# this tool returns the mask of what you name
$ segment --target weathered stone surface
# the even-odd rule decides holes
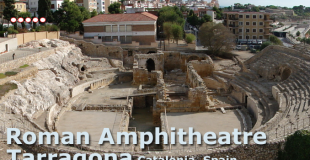
[[[35,47],[52,45],[53,46],[58,46],[56,53],[34,63],[33,65],[38,68],[39,71],[35,77],[22,82],[12,81],[18,85],[18,89],[15,91],[14,95],[9,96],[3,104],[7,107],[11,107],[15,112],[31,116],[38,111],[47,109],[57,103],[60,106],[64,105],[70,98],[70,93],[69,88],[75,85],[79,80],[79,69],[72,64],[77,64],[81,63],[82,55],[80,49],[66,42],[59,40],[42,40],[38,41],[34,41],[24,44],[29,46]]]

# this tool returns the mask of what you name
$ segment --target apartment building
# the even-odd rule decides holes
[[[82,6],[86,8],[87,10],[91,11],[96,10],[97,12],[97,0],[76,0],[75,2],[78,6]]]
[[[16,0],[14,6],[15,4],[15,9],[19,12],[25,12],[27,11],[26,4],[26,0]],[[5,4],[3,0],[0,0],[0,14],[3,14],[3,11],[5,7]]]
[[[84,38],[88,38],[93,39],[91,38],[97,37],[103,41],[101,42],[111,42],[116,41],[122,43],[120,44],[132,43],[133,41],[137,42],[141,45],[150,45],[151,43],[156,41],[156,26],[157,16],[147,12],[141,12],[143,13],[123,14],[101,14],[94,17],[86,20],[82,22],[84,27]]]
[[[253,40],[262,40],[264,41],[268,39],[271,34],[270,30],[273,28],[269,25],[273,22],[270,18],[270,14],[262,12],[224,12],[224,19],[223,24],[230,29],[233,34],[235,34],[238,41]]]

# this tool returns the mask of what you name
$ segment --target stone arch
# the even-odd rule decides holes
[[[149,73],[150,72],[153,70],[155,70],[155,63],[153,59],[149,58],[146,62],[146,67]]]
[[[199,57],[194,55],[195,56],[191,56],[187,59],[187,63],[188,62],[192,60],[199,60]]]
[[[282,81],[288,79],[290,76],[292,72],[290,68],[284,68],[282,71],[281,75],[281,79]]]

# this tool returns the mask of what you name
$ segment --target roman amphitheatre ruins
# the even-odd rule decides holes
[[[310,124],[309,102],[310,84],[309,86],[310,48],[302,44],[289,48],[278,46],[270,46],[254,56],[247,59],[236,57],[231,60],[213,60],[207,55],[202,52],[188,51],[190,52],[167,51],[133,48],[124,48],[101,45],[65,37],[58,39],[32,41],[19,46],[20,50],[43,48],[40,52],[18,59],[0,64],[1,73],[14,70],[25,64],[30,66],[18,70],[16,75],[0,79],[1,86],[17,86],[1,96],[0,105],[0,129],[1,149],[5,146],[7,128],[12,127],[20,128],[22,132],[28,131],[37,132],[46,131],[59,133],[68,131],[73,133],[87,131],[91,136],[91,145],[75,145],[65,146],[43,145],[21,146],[24,150],[34,152],[73,153],[123,153],[132,153],[133,157],[138,155],[153,156],[186,156],[193,155],[198,159],[203,155],[211,155],[215,157],[228,156],[240,159],[275,159],[278,149],[283,143],[285,137],[298,129],[308,129]],[[135,132],[148,131],[155,132],[154,127],[160,127],[162,131],[170,132],[170,127],[183,128],[194,127],[195,131],[203,133],[210,131],[217,133],[221,131],[232,132],[234,128],[244,131],[256,132],[261,131],[266,133],[268,137],[267,145],[257,145],[253,143],[246,145],[227,145],[223,146],[191,145],[186,146],[176,145],[171,146],[151,144],[142,150],[136,145],[107,145],[101,146],[97,144],[103,128],[110,128],[112,133],[121,132]],[[3,150],[0,154],[7,154]]]

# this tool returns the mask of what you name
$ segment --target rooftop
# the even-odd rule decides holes
[[[141,13],[123,14],[101,14],[87,20],[83,21],[83,23],[87,23],[104,22],[113,22],[130,21],[156,21],[158,17],[150,13],[146,12],[141,12]]]
[[[234,14],[268,14],[270,13],[262,12],[225,12],[223,13]]]

